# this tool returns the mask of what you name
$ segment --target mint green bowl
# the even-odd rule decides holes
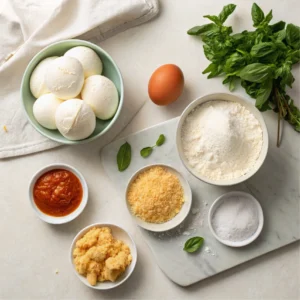
[[[45,48],[35,55],[28,65],[23,76],[21,87],[21,95],[22,101],[27,117],[34,128],[43,135],[50,139],[63,144],[80,144],[89,142],[99,137],[108,131],[119,117],[123,103],[124,90],[122,76],[117,66],[113,60],[105,51],[95,44],[83,40],[72,39],[66,40],[55,43]],[[77,46],[85,46],[94,50],[98,55],[102,61],[103,65],[103,70],[102,74],[110,79],[115,85],[118,91],[119,97],[119,103],[116,114],[114,115],[112,119],[103,121],[97,118],[95,131],[87,138],[77,141],[71,141],[62,136],[58,130],[50,130],[41,126],[34,117],[33,112],[33,105],[36,99],[32,94],[30,90],[30,78],[33,71],[39,62],[44,59],[51,56],[62,56],[67,50]]]

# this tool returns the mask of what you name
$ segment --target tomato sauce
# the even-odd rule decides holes
[[[44,213],[53,216],[58,217],[65,216],[73,212],[80,204],[82,200],[83,195],[83,191],[81,183],[79,179],[71,172],[67,170],[61,169],[55,169],[45,173],[39,177],[34,186],[33,193],[34,197],[34,201],[38,208]]]

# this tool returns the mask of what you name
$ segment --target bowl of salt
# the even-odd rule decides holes
[[[238,247],[246,246],[255,240],[260,234],[262,230],[264,221],[263,212],[260,203],[250,194],[239,191],[235,191],[224,194],[216,199],[210,208],[208,215],[208,222],[210,230],[216,239],[227,246]]]

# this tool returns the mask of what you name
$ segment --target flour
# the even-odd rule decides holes
[[[220,205],[216,209],[216,210],[212,216],[211,224],[215,232],[221,239],[234,242],[242,241],[247,239],[251,237],[257,230],[259,223],[259,217],[257,208],[254,202],[247,198],[235,196],[231,196],[230,198],[224,199]]]
[[[214,180],[238,178],[247,173],[254,165],[260,154],[263,142],[261,126],[253,114],[242,105],[236,102],[216,100],[218,101],[210,101],[196,107],[187,117],[183,125],[181,134],[183,150],[185,156],[190,166],[200,175]]]

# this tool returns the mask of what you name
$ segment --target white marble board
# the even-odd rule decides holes
[[[140,228],[144,238],[152,251],[158,264],[164,273],[173,281],[182,286],[187,286],[278,248],[300,239],[299,227],[299,135],[286,125],[284,144],[278,149],[275,145],[275,140],[271,138],[269,151],[265,163],[255,175],[244,183],[230,187],[217,187],[201,182],[186,171],[178,156],[175,143],[175,134],[178,118],[168,121],[116,141],[108,145],[101,151],[101,158],[105,171],[121,195],[120,209],[127,213],[125,202],[125,190],[127,182],[133,173],[140,168],[149,164],[158,163],[170,164],[185,175],[191,186],[193,194],[192,210],[187,218],[179,227],[164,233],[152,233]],[[245,191],[254,195],[261,204],[264,212],[265,222],[263,230],[259,238],[248,246],[240,248],[230,248],[218,242],[212,235],[208,227],[207,214],[209,207],[216,198],[224,193],[233,190]],[[132,159],[129,168],[123,172],[117,171],[116,156],[119,148],[126,140],[132,145]],[[189,254],[182,250],[184,244],[187,239],[194,236],[203,236],[206,242],[199,253]],[[139,150],[147,146],[153,145],[161,133],[166,135],[166,144],[154,150],[150,157],[145,159],[140,156]],[[275,136],[274,127],[274,115],[265,115],[267,126],[271,128],[271,137]]]

